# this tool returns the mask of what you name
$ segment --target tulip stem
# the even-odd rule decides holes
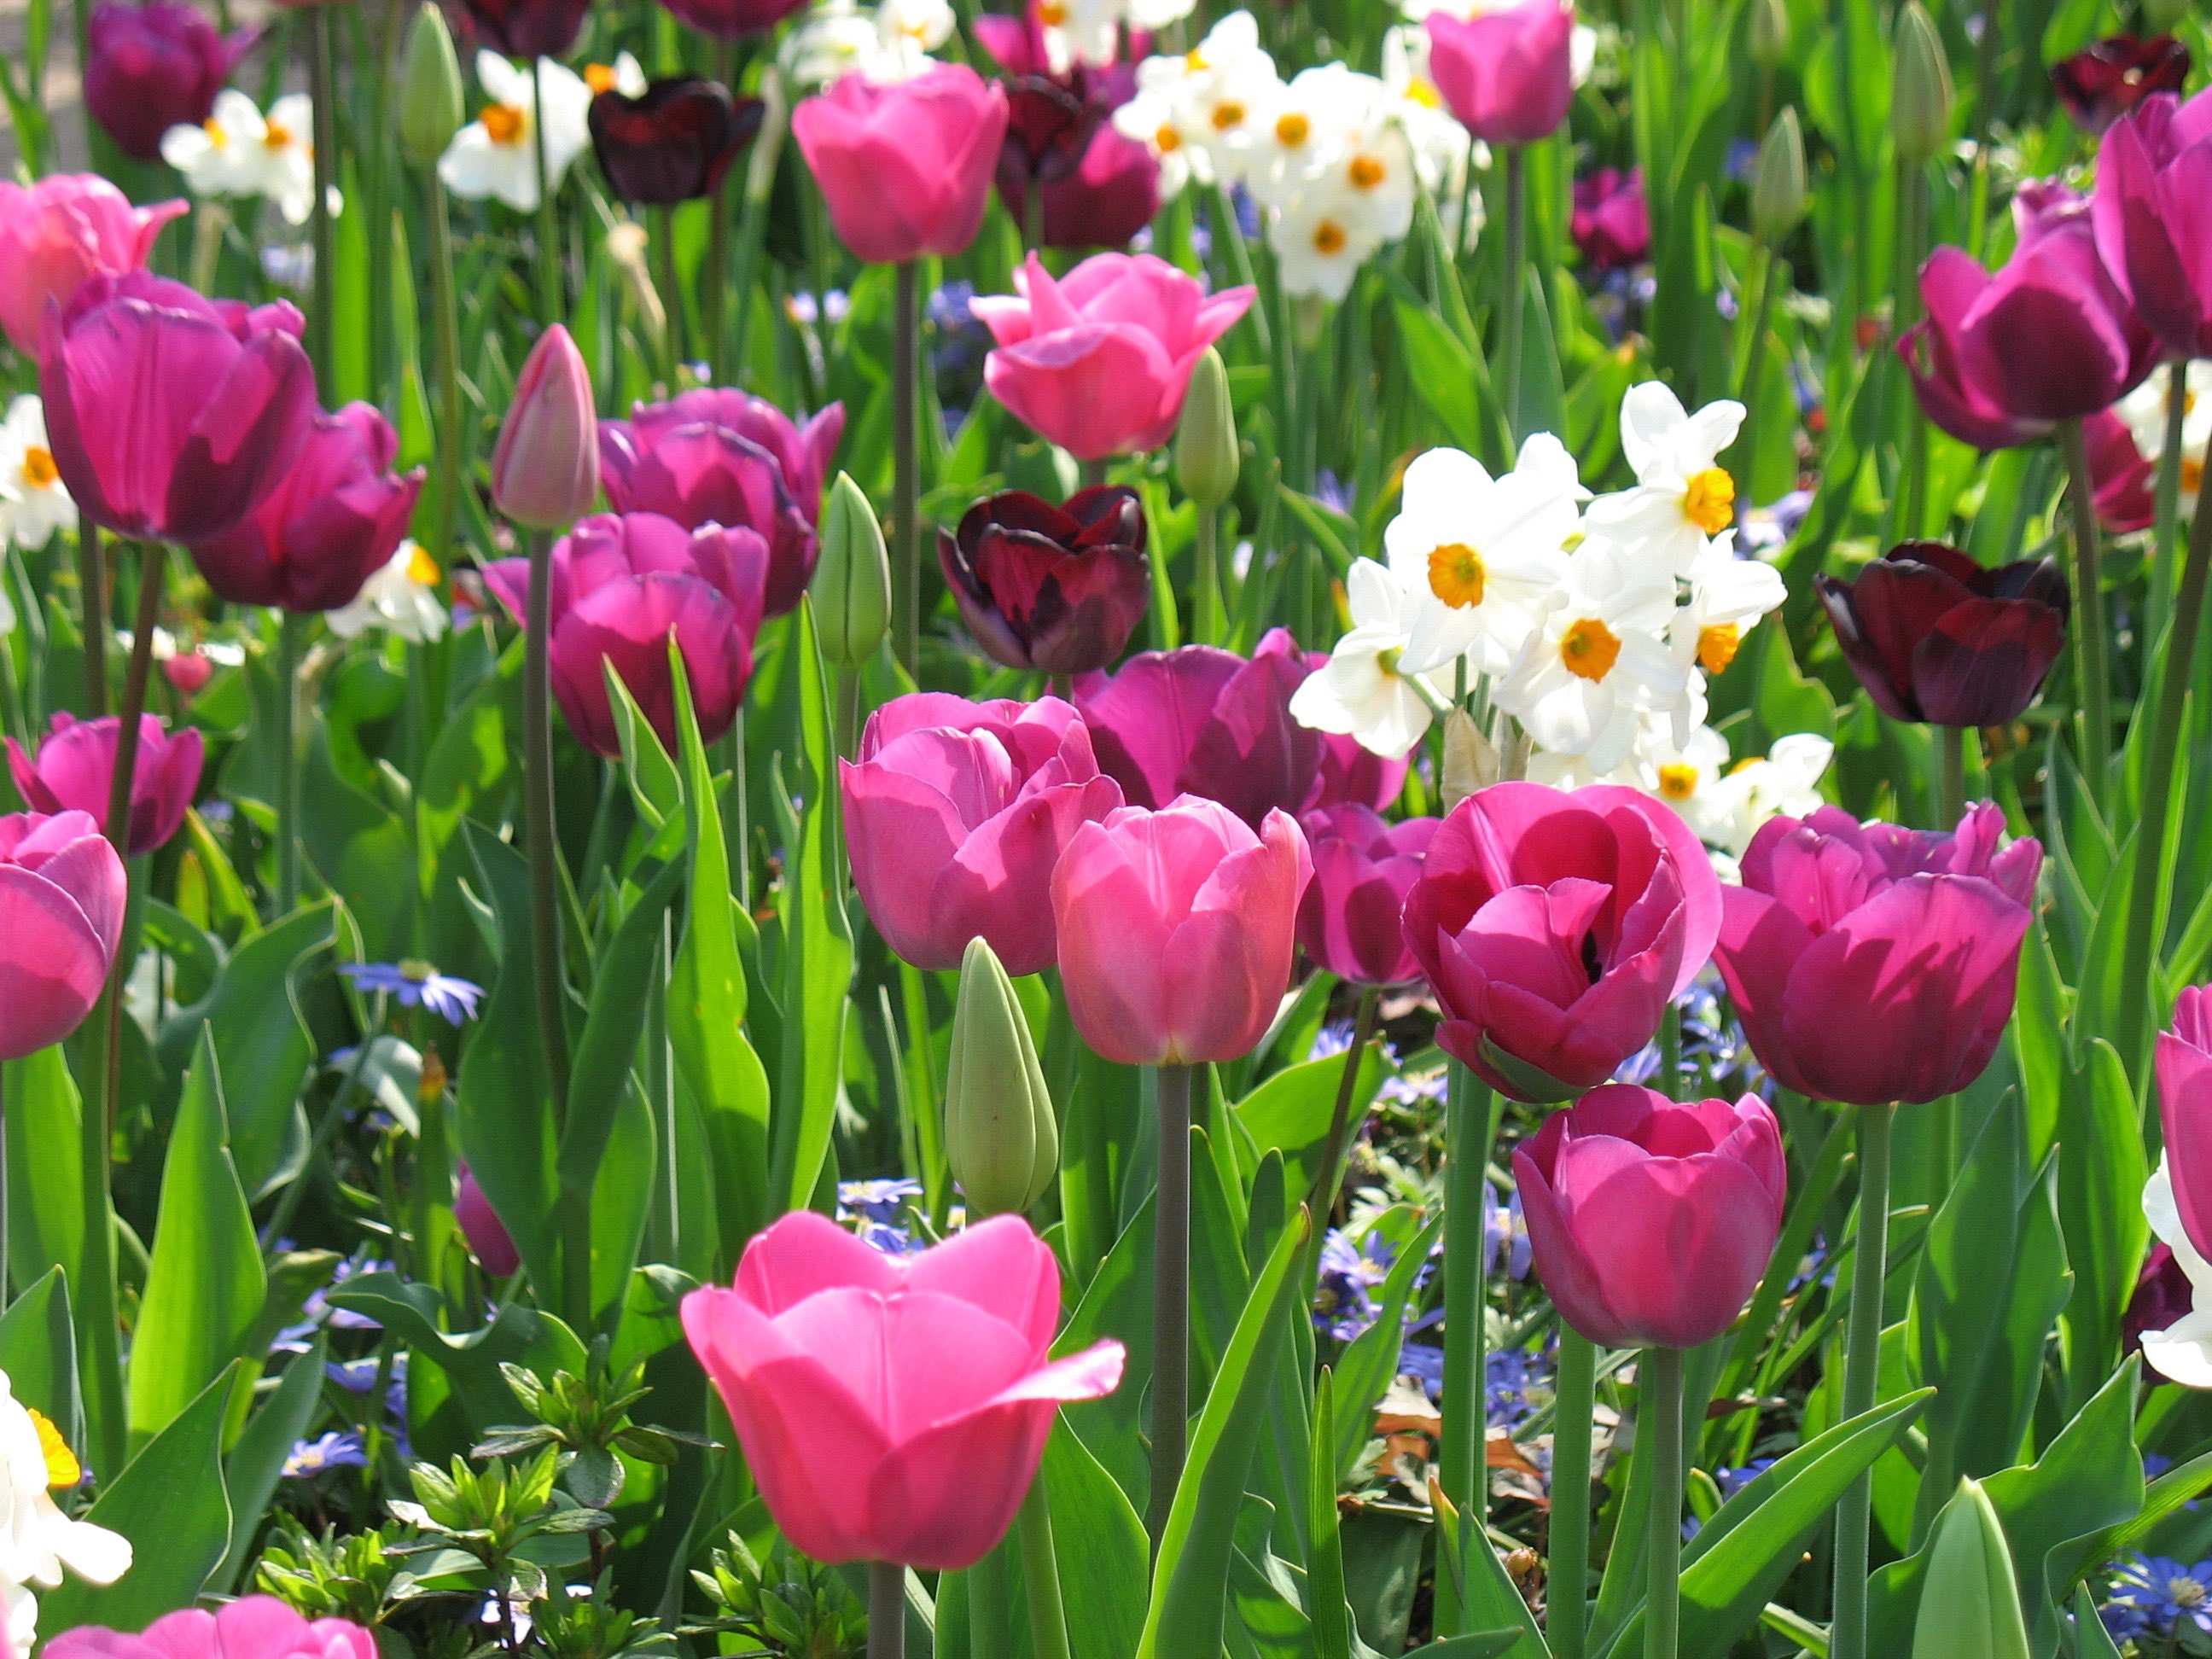
[[[869,1594],[868,1659],[903,1659],[905,1650],[905,1567],[881,1561],[870,1564]]]
[[[1041,1469],[1024,1498],[1017,1522],[1025,1577],[1034,1659],[1070,1659],[1071,1650],[1044,1474]]]
[[[665,204],[654,209],[652,240],[656,252],[665,322],[660,366],[668,396],[673,398],[679,391],[678,372],[683,361],[685,329],[683,292],[676,251],[673,210]],[[720,271],[711,272],[707,294],[715,296],[709,307],[715,314],[713,321],[702,320],[711,339],[718,337],[720,328]],[[714,198],[718,217],[726,212],[723,194],[718,190]],[[716,226],[710,246],[718,248],[721,242],[721,227]]]
[[[1506,146],[1504,157],[1504,218],[1498,380],[1501,383],[1503,408],[1510,436],[1516,444],[1521,437],[1521,374],[1527,232],[1525,151],[1520,144]]]
[[[278,771],[276,782],[277,906],[279,915],[289,915],[297,905],[301,895],[300,827],[300,760],[297,726],[298,686],[304,618],[289,611],[281,615],[276,662],[276,738],[278,750]]]
[[[893,523],[896,543],[893,597],[895,655],[911,677],[915,673],[918,646],[920,587],[919,465],[917,417],[917,378],[920,325],[918,265],[910,259],[896,266],[893,362],[892,416],[895,470]]]
[[[1497,1097],[1458,1060],[1449,1067],[1449,1097],[1444,1180],[1444,1349],[1439,1480],[1447,1496],[1462,1511],[1465,1535],[1480,1540],[1487,1515],[1486,1389],[1486,1167],[1496,1123]],[[1437,1630],[1439,1638],[1468,1633],[1468,1610],[1452,1589],[1453,1575],[1438,1573]]]
[[[321,398],[335,405],[337,391],[334,365],[336,254],[329,206],[337,149],[334,56],[330,9],[318,6],[309,13],[309,70],[313,131],[312,164],[313,197],[310,212],[313,313],[307,340]]]
[[[2092,479],[2081,421],[2067,421],[2059,427],[2059,441],[2069,476],[2067,492],[2074,521],[2075,568],[2073,601],[2075,621],[2071,631],[2081,741],[2081,763],[2094,798],[2104,805],[2109,784],[2112,723],[2106,653],[2107,641],[2100,570],[2100,552]]]
[[[100,527],[88,518],[81,520],[78,553],[85,684],[82,694],[88,720],[105,717],[107,708],[107,651],[110,637],[106,559]]]
[[[1892,1106],[1860,1107],[1856,1109],[1860,1190],[1847,1328],[1842,1416],[1846,1422],[1870,1410],[1875,1403],[1883,1310],[1890,1186]],[[1871,1479],[1863,1474],[1846,1489],[1837,1514],[1831,1659],[1866,1659]]]
[[[2155,486],[2155,522],[2152,573],[2148,609],[2147,648],[2154,648],[2166,629],[2171,613],[2179,526],[2179,494],[2187,410],[2187,360],[2177,360],[2168,370],[2166,420]]]
[[[1747,501],[1751,499],[1758,452],[1765,340],[1769,328],[1776,292],[1787,270],[1771,246],[1761,246],[1757,252],[1756,268],[1757,295],[1750,309],[1752,324],[1738,387],[1738,400],[1745,407],[1735,467],[1742,479],[1742,490]]]
[[[1219,509],[1202,507],[1197,514],[1194,548],[1197,592],[1192,636],[1196,642],[1212,645],[1224,644],[1226,631],[1225,608],[1219,560]]]
[[[2212,562],[2212,492],[2207,492],[2193,517],[2188,551],[2164,648],[2164,665],[2144,759],[2142,796],[2136,823],[2128,926],[2124,946],[2116,1036],[2119,1053],[2131,1076],[2140,1076],[2146,1032],[2153,1021],[2154,957],[2164,933],[2166,905],[2160,902],[2162,886],[2172,879],[2165,853],[2172,793],[2172,779],[2191,686],[2194,658]],[[2212,460],[2212,440],[2207,440],[2207,460]]]
[[[1187,1378],[1189,1286],[1191,1067],[1164,1064],[1155,1068],[1158,1121],[1158,1173],[1155,1206],[1155,1237],[1151,1475],[1147,1522],[1153,1549],[1157,1553],[1183,1469],[1188,1417]]]
[[[431,553],[441,568],[450,572],[454,563],[454,545],[463,478],[463,408],[461,393],[460,334],[453,270],[453,258],[447,197],[434,167],[427,175],[427,208],[430,228],[432,303],[438,349],[436,372],[438,378],[437,489],[434,497]],[[442,696],[431,701],[433,719],[443,714]]]
[[[1918,271],[1926,240],[1927,169],[1917,162],[1899,162],[1895,232],[1898,260],[1893,301],[1893,337],[1899,337],[1919,319]],[[1927,421],[1917,397],[1905,398],[1906,444],[1897,493],[1898,534],[1903,539],[1918,538],[1923,532],[1928,454]]]
[[[721,385],[726,350],[727,283],[731,180],[726,170],[709,197],[709,227],[702,283],[702,329],[707,337],[705,350],[709,385]],[[670,291],[666,302],[672,313],[672,365],[681,358],[672,349],[682,303],[681,289],[677,285],[671,209],[660,209],[663,229],[668,230],[666,261]],[[716,76],[733,100],[738,96],[739,65],[736,42],[720,42],[716,48]],[[672,366],[667,387],[672,397],[678,391],[675,370]]]
[[[1642,1354],[1639,1433],[1650,1436],[1652,1488],[1648,1512],[1644,1644],[1645,1659],[1675,1659],[1679,1644],[1681,1511],[1684,1480],[1683,1412],[1683,1357],[1678,1350],[1652,1347]]]
[[[526,844],[531,883],[532,942],[541,1054],[558,1128],[566,1127],[568,1075],[562,932],[550,727],[549,639],[551,534],[544,531],[530,532],[530,578],[526,605],[524,708]]]
[[[1553,1659],[1585,1659],[1592,1448],[1596,1350],[1595,1345],[1561,1321],[1557,1363],[1548,1568],[1549,1609],[1547,1635]]]
[[[549,328],[563,320],[563,299],[559,233],[545,144],[543,58],[532,61],[532,132],[538,194],[536,214],[538,249],[535,264],[542,325]]]

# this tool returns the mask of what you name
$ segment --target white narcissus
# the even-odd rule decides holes
[[[2193,516],[2203,480],[2203,458],[2212,436],[2212,361],[2199,359],[2190,362],[2185,374],[2179,500],[2184,515]],[[2112,410],[2128,428],[2140,455],[2156,464],[2163,455],[2170,406],[2171,375],[2163,365],[2119,400]]]
[[[29,550],[45,547],[56,529],[76,530],[78,521],[77,509],[60,477],[48,443],[41,398],[27,392],[15,398],[0,428],[0,548],[11,542]]]
[[[423,644],[441,638],[449,623],[448,611],[438,594],[439,568],[412,539],[402,540],[390,561],[370,576],[353,602],[325,616],[331,634],[341,639],[355,638],[372,628],[382,628],[411,644]]]
[[[1740,556],[1735,550],[1735,532],[1732,528],[1719,534],[1694,557],[1686,574],[1689,595],[1669,624],[1668,637],[1677,657],[1686,666],[1694,663],[1710,676],[1726,671],[1741,647],[1744,634],[1761,617],[1780,608],[1788,594],[1781,572],[1759,560]]]
[[[2142,1333],[2142,1349],[2147,1365],[2164,1377],[2187,1388],[2212,1389],[2212,1267],[2190,1240],[2181,1221],[2169,1169],[2163,1158],[2142,1192],[2143,1208],[2154,1235],[2168,1246],[2191,1287],[2191,1310],[2166,1330]]]
[[[1744,405],[1733,400],[1720,400],[1689,414],[1667,386],[1653,380],[1632,387],[1623,400],[1620,425],[1624,452],[1639,482],[1629,489],[1601,496],[1590,503],[1587,515],[1592,530],[1602,532],[1633,559],[1655,561],[1675,576],[1686,575],[1709,539],[1735,523],[1735,483],[1717,458],[1734,442],[1745,415]]]
[[[59,1587],[64,1569],[98,1586],[115,1583],[131,1565],[132,1548],[129,1540],[106,1528],[73,1519],[59,1510],[51,1490],[76,1486],[83,1476],[76,1460],[55,1425],[15,1398],[7,1373],[0,1372],[0,1601],[4,1603],[7,1638],[15,1653],[28,1653],[37,1636],[38,1604],[34,1590]]]
[[[1566,560],[1565,578],[1496,690],[1497,703],[1516,718],[1539,747],[1559,753],[1581,756],[1592,771],[1602,775],[1622,764],[1636,746],[1642,714],[1674,711],[1686,737],[1692,722],[1686,671],[1676,662],[1662,635],[1674,611],[1674,581],[1601,541],[1588,540]]]
[[[532,212],[538,205],[537,117],[538,93],[532,66],[520,66],[487,50],[477,54],[477,79],[489,101],[477,118],[458,131],[438,163],[441,180],[455,195],[468,199],[495,198],[520,212]],[[543,92],[544,168],[548,184],[556,189],[570,165],[589,146],[588,111],[593,94],[583,79],[558,62],[542,58],[534,65]]]
[[[313,199],[313,104],[307,94],[291,94],[277,99],[264,116],[249,95],[227,88],[217,96],[205,124],[173,125],[161,141],[163,159],[184,175],[188,186],[197,197],[262,198],[275,203],[289,224],[302,225],[312,216]],[[331,211],[337,212],[340,205],[334,189]]]
[[[1394,760],[1406,756],[1428,730],[1433,716],[1431,703],[1400,665],[1407,639],[1405,590],[1387,566],[1364,557],[1352,563],[1346,586],[1352,625],[1332,651],[1328,662],[1302,682],[1288,705],[1293,718],[1311,729],[1352,737],[1372,753]],[[1424,676],[1436,700],[1449,700],[1454,688],[1440,675]]]

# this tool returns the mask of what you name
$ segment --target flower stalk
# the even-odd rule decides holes
[[[1847,1421],[1873,1408],[1876,1388],[1886,1269],[1893,1106],[1862,1107],[1856,1109],[1860,1199],[1847,1328],[1842,1416]],[[1837,1514],[1831,1659],[1866,1659],[1871,1476],[1863,1473],[1846,1489]]]
[[[1190,1149],[1192,1066],[1164,1064],[1155,1068],[1158,1122],[1158,1174],[1155,1207],[1155,1237],[1151,1476],[1147,1528],[1155,1553],[1163,1536],[1183,1467],[1188,1423],[1188,1270],[1190,1243]]]

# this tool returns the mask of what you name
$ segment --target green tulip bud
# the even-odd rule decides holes
[[[1060,1139],[1054,1109],[1023,1009],[1006,970],[988,944],[980,938],[969,942],[963,957],[953,1021],[945,1109],[947,1164],[964,1192],[971,1216],[1024,1212],[1041,1198],[1056,1174]]]
[[[1241,464],[1236,422],[1225,368],[1218,352],[1210,347],[1200,357],[1191,378],[1174,443],[1174,458],[1177,480],[1185,495],[1204,511],[1217,510],[1229,501],[1237,486]]]
[[[1801,128],[1795,109],[1785,106],[1776,118],[1761,143],[1756,163],[1752,195],[1752,222],[1756,238],[1771,247],[1781,242],[1803,220],[1809,205],[1807,164]]]
[[[409,32],[399,82],[398,130],[402,150],[417,167],[434,167],[465,121],[464,93],[460,70],[450,31],[437,5],[425,2]]]
[[[1892,130],[1899,155],[1906,163],[1917,166],[1936,158],[1948,144],[1955,94],[1941,33],[1918,0],[1909,0],[1898,14],[1894,29]]]
[[[2027,1659],[2030,1651],[2008,1543],[1995,1509],[1978,1483],[1966,1478],[1936,1522],[1914,1636],[1912,1659]]]
[[[819,529],[820,559],[810,588],[820,647],[824,659],[848,670],[856,669],[875,653],[888,628],[890,590],[890,568],[882,527],[864,492],[847,473],[840,472],[828,493]]]
[[[1747,27],[1749,53],[1756,63],[1771,67],[1780,64],[1789,56],[1792,31],[1787,0],[1753,0]]]

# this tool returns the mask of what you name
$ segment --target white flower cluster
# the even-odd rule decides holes
[[[1113,117],[1121,132],[1147,143],[1160,163],[1162,195],[1172,195],[1189,181],[1245,188],[1266,216],[1266,233],[1288,293],[1341,301],[1364,261],[1409,231],[1419,189],[1428,188],[1449,222],[1457,212],[1471,151],[1468,133],[1443,110],[1427,75],[1425,36],[1417,29],[1395,28],[1387,34],[1381,76],[1327,63],[1282,81],[1249,11],[1223,18],[1190,53],[1149,58],[1138,66],[1138,94]]]
[[[520,65],[493,52],[482,51],[477,60],[477,79],[487,100],[477,119],[457,131],[437,164],[440,179],[454,196],[471,200],[496,198],[518,212],[532,212],[539,204],[537,125],[541,102],[544,118],[544,166],[547,184],[556,191],[568,168],[590,147],[588,120],[591,101],[599,92],[612,89],[635,98],[647,90],[647,77],[635,58],[625,52],[612,65],[590,64],[581,76],[550,58]]]
[[[276,204],[287,223],[299,227],[311,217],[313,201],[313,103],[305,93],[279,96],[264,115],[251,97],[234,88],[219,93],[205,123],[174,125],[164,134],[160,149],[164,160],[182,174],[194,196],[269,199]],[[328,204],[332,216],[340,211],[342,203],[334,185]]]
[[[57,529],[74,531],[78,524],[77,509],[60,477],[48,441],[41,399],[33,393],[15,397],[0,427],[0,550],[11,543],[29,550],[45,547]],[[0,591],[0,605],[6,605],[4,592]]]
[[[2191,361],[2185,371],[2179,489],[2180,511],[2185,517],[2193,517],[2203,481],[2203,458],[2208,441],[2212,439],[2212,360]],[[2155,465],[2163,456],[2171,403],[2171,377],[2163,365],[2116,404],[2113,411],[2128,428],[2139,453]]]
[[[870,8],[852,0],[825,0],[787,34],[780,55],[784,74],[802,88],[818,88],[855,72],[877,83],[915,79],[936,64],[930,54],[952,37],[957,19],[949,0],[882,0]]]
[[[1406,469],[1400,513],[1384,532],[1385,561],[1356,561],[1346,585],[1353,628],[1293,698],[1292,713],[1310,727],[1352,735],[1373,751],[1394,757],[1407,753],[1460,686],[1486,689],[1491,706],[1513,717],[1534,747],[1528,775],[1565,787],[1599,781],[1633,783],[1670,802],[1710,844],[1736,854],[1766,817],[1809,810],[1832,748],[1822,737],[1785,738],[1771,756],[1730,769],[1727,739],[1707,725],[1706,677],[1728,667],[1748,629],[1786,597],[1778,571],[1735,550],[1735,483],[1717,459],[1735,440],[1745,410],[1729,400],[1688,413],[1668,387],[1652,381],[1631,389],[1621,410],[1624,451],[1638,477],[1632,488],[1591,500],[1565,446],[1547,433],[1528,438],[1510,471],[1494,478],[1477,459],[1453,449],[1429,450]]]

